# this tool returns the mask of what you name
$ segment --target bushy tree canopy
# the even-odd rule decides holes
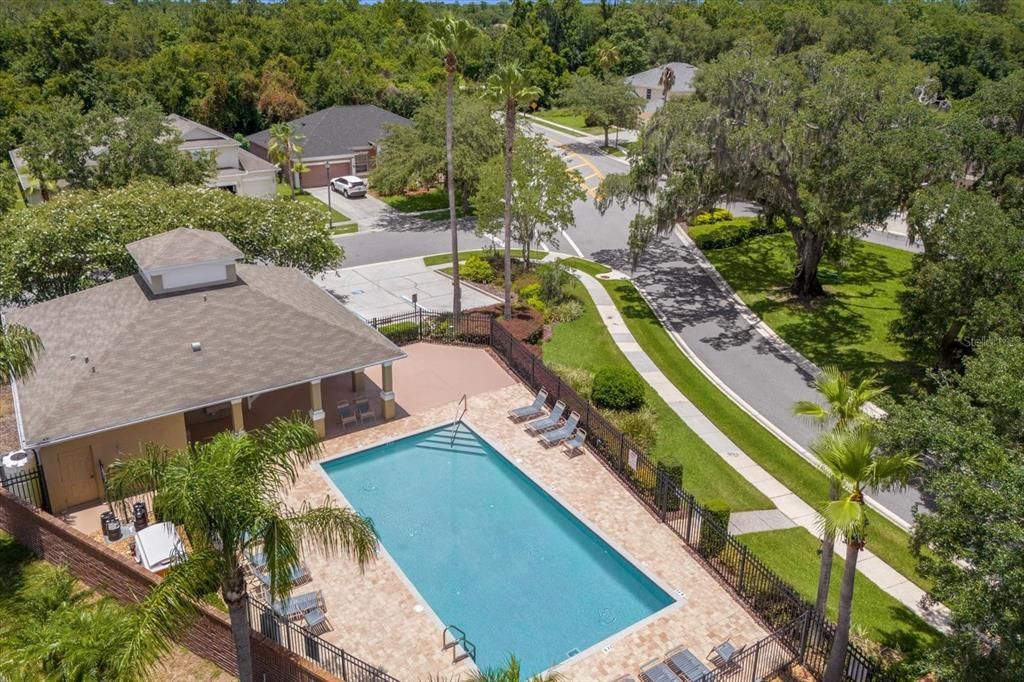
[[[221,232],[244,253],[247,260],[296,267],[310,274],[338,265],[343,255],[315,207],[287,200],[269,200],[241,197],[222,190],[185,186],[172,187],[156,182],[146,182],[111,191],[71,191],[33,209],[10,212],[0,222],[0,302],[19,303],[51,299],[136,272],[136,267],[124,246],[132,241],[184,226]]]

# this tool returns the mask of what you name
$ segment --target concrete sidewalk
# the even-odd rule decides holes
[[[616,344],[633,366],[681,419],[721,457],[751,484],[767,496],[792,525],[802,527],[819,538],[817,512],[743,452],[687,399],[661,371],[644,351],[629,330],[609,294],[597,279],[585,273],[574,271],[594,301],[600,316]],[[940,630],[948,631],[948,612],[944,607],[926,608],[922,605],[925,592],[870,551],[866,549],[861,551],[857,565],[859,572],[927,622]],[[784,526],[784,520],[776,518],[769,524],[765,518],[765,530]],[[845,556],[845,543],[837,542],[836,551],[839,557]]]

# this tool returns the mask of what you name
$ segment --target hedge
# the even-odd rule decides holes
[[[738,245],[756,237],[782,232],[786,229],[779,220],[770,225],[764,220],[757,218],[742,218],[709,225],[698,226],[691,229],[689,234],[700,249],[705,250],[723,249]]]
[[[417,322],[411,321],[404,321],[381,326],[378,331],[394,343],[399,344],[417,340],[419,336],[419,331]]]
[[[615,410],[636,410],[643,406],[645,399],[645,383],[638,373],[631,368],[618,367],[601,369],[595,374],[591,394],[593,402],[597,407]]]

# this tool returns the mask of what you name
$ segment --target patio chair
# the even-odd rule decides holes
[[[343,429],[357,424],[357,418],[356,413],[350,402],[344,401],[337,404],[337,416],[342,425]]]
[[[586,430],[581,428],[577,428],[572,438],[564,443],[567,453],[570,458],[574,457],[579,454],[581,454],[582,448],[586,440]]]
[[[376,416],[369,402],[366,398],[360,398],[355,401],[356,406],[359,415],[359,419],[362,424],[371,423],[376,421]]]
[[[737,647],[728,640],[712,648],[708,655],[708,659],[717,667],[724,667],[735,661],[744,650],[745,646]]]
[[[695,682],[711,671],[690,650],[680,647],[666,654],[667,663],[670,668],[679,675],[680,678],[689,682]]]
[[[322,610],[323,606],[322,593],[318,590],[314,592],[308,592],[288,597],[283,600],[273,602],[273,610],[280,616],[289,620],[293,620],[304,617],[306,614],[318,609]]]
[[[311,634],[316,635],[321,635],[332,629],[324,611],[320,607],[308,612],[303,615],[305,629]]]
[[[679,682],[680,678],[671,668],[659,659],[655,659],[641,666],[640,678],[641,682]]]
[[[565,403],[559,400],[552,409],[550,413],[547,417],[529,422],[526,426],[527,432],[536,434],[555,427],[559,425],[562,415],[566,408]]]
[[[543,410],[548,394],[547,389],[543,388],[537,393],[532,405],[511,409],[508,413],[509,417],[515,421],[519,421],[536,417],[542,414]]]
[[[541,433],[540,436],[541,443],[546,447],[556,445],[570,436],[576,428],[581,416],[576,412],[572,412],[567,421],[557,429]]]

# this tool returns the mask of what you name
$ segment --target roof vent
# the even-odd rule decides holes
[[[201,342],[197,341],[191,343],[191,348],[193,352],[198,352],[202,350]]]

